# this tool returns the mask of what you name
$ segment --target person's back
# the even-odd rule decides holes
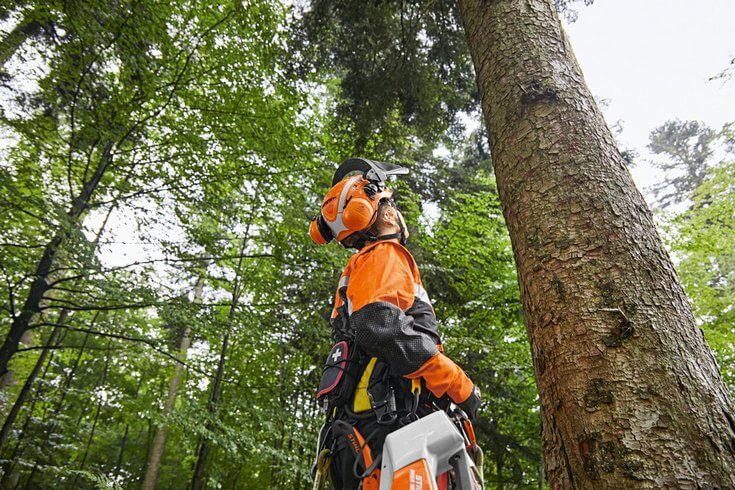
[[[327,415],[327,422],[320,438],[320,454],[331,458],[331,476],[335,488],[358,488],[362,480],[365,487],[377,488],[380,454],[387,434],[453,401],[473,418],[480,404],[479,392],[464,372],[443,353],[435,315],[414,259],[404,246],[408,233],[402,217],[392,200],[392,191],[385,188],[381,178],[372,179],[369,172],[342,180],[338,169],[334,184],[324,201],[321,214],[312,221],[310,233],[316,243],[326,243],[334,238],[342,244],[359,250],[349,261],[340,277],[331,318],[334,345],[327,360],[317,396]],[[353,158],[339,168],[355,169]]]

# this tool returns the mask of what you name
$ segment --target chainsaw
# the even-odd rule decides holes
[[[379,490],[479,490],[483,489],[482,467],[482,452],[476,442],[472,425],[460,410],[448,412],[438,411],[417,420],[387,435],[383,448]]]

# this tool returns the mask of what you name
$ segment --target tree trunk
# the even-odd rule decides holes
[[[35,408],[37,403],[44,398],[44,386],[40,384],[37,388],[24,422],[19,433],[12,451],[7,460],[3,465],[3,475],[0,481],[0,488],[14,488],[18,483],[20,477],[20,473],[16,471],[17,466],[22,454],[21,446],[25,438],[29,427],[34,417]],[[53,360],[54,352],[51,351],[39,379],[46,379]],[[55,341],[57,345],[62,342],[64,335],[60,335]],[[38,377],[36,373],[32,380],[35,381]]]
[[[65,379],[64,384],[61,389],[61,394],[60,398],[51,414],[55,414],[62,413],[62,409],[66,396],[70,389],[82,356],[91,333],[86,333],[82,345],[74,362],[70,370]],[[41,440],[48,441],[53,434],[53,429],[47,425]],[[31,471],[31,475],[28,482],[31,482],[36,472],[39,465],[43,463],[42,461],[36,461]],[[90,323],[90,328],[93,328],[100,313],[98,310]],[[76,426],[79,426],[85,412],[81,412],[83,413],[77,421]],[[44,425],[49,414],[48,411],[44,417]],[[17,445],[14,454],[17,452]],[[15,460],[15,456],[13,456],[12,460]],[[30,409],[33,410],[33,404]]]
[[[47,348],[42,351],[34,368],[29,375],[15,402],[8,415],[0,432],[0,450],[6,437],[26,399],[31,388],[48,354],[49,349],[53,347],[62,329],[61,325],[65,324],[69,314],[69,310],[63,309],[59,314],[54,328],[46,344]],[[108,211],[92,243],[94,249],[96,249],[102,234],[111,215],[116,206],[113,204]]]
[[[55,345],[62,328],[58,325],[55,326],[46,343],[46,348],[42,349],[40,354],[32,370],[20,391],[16,400],[8,414],[0,432],[0,451],[20,411],[32,389],[34,383],[44,364],[49,353]],[[65,323],[68,315],[68,310],[62,310],[58,316],[57,323],[61,325]]]
[[[691,308],[657,232],[651,214],[630,176],[585,82],[550,0],[459,0],[460,9],[477,76],[499,192],[514,251],[542,412],[542,445],[550,488],[735,488],[735,428],[731,399],[700,329],[696,327]]]
[[[127,447],[129,432],[130,424],[126,424],[121,442],[117,460],[114,467],[113,472],[114,479],[117,479],[122,467],[125,451]],[[145,373],[142,373],[139,379],[133,399],[137,399],[140,393],[140,390],[143,384],[145,377]]]
[[[234,280],[226,327],[222,342],[219,361],[208,406],[210,417],[214,418],[217,413],[217,408],[221,395],[225,364],[231,327],[234,316],[241,292],[241,276],[244,252],[246,248],[250,228],[248,223],[241,246],[238,263]],[[192,490],[198,490],[203,487],[205,470],[208,457],[211,450],[210,442],[205,438],[203,438],[199,447],[198,456],[192,479]],[[207,422],[206,427],[208,432],[213,430],[212,422]]]
[[[71,385],[76,375],[77,368],[79,367],[80,361],[84,354],[85,349],[91,335],[88,331],[84,337],[83,341],[68,373],[65,378],[64,383],[61,389],[61,395],[55,407],[54,413],[60,413],[67,395],[71,387]],[[90,323],[90,328],[96,324],[96,321],[100,313],[96,311],[95,315]],[[46,434],[46,438],[50,436],[50,434]]]
[[[163,410],[163,424],[158,428],[152,444],[144,478],[141,488],[145,490],[152,490],[155,486],[168,432],[167,417],[174,407],[178,391],[183,375],[183,364],[176,363],[174,373],[170,381],[167,397]],[[188,350],[191,342],[191,326],[187,325],[179,345],[179,356],[182,361],[186,359]],[[195,286],[194,303],[198,304],[201,303],[204,283],[201,278]]]
[[[101,397],[97,404],[92,426],[82,459],[79,466],[78,470],[83,471],[85,467],[89,453],[97,428],[103,403],[103,399]],[[104,386],[108,374],[111,355],[111,348],[112,338],[108,342],[107,353],[102,377],[98,386],[100,387]],[[72,488],[77,488],[76,486],[80,473],[76,472],[72,485]],[[30,486],[30,478],[28,483]]]
[[[80,227],[81,219],[88,209],[90,200],[97,188],[102,178],[112,162],[112,149],[113,145],[111,141],[105,144],[99,163],[94,173],[83,186],[79,195],[75,197],[66,216],[68,221],[60,225],[59,229],[54,236],[46,245],[41,258],[38,262],[31,287],[21,312],[14,318],[8,333],[0,349],[0,379],[7,374],[10,359],[17,351],[20,339],[27,330],[34,315],[40,312],[42,302],[46,293],[51,289],[49,282],[51,272],[60,247],[69,235],[72,227]]]
[[[209,403],[209,411],[211,417],[215,417],[217,412],[217,405],[221,396],[224,371],[230,333],[228,328],[223,337],[219,362],[213,385],[212,391]],[[204,484],[204,474],[209,454],[211,450],[210,442],[205,437],[200,443],[199,452],[192,480],[192,490],[200,490]],[[206,425],[208,431],[214,430],[210,421]]]

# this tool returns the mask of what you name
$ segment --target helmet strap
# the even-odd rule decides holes
[[[348,248],[354,248],[359,250],[369,243],[373,243],[378,241],[382,241],[396,239],[400,240],[401,245],[405,246],[407,241],[405,234],[405,229],[403,221],[399,216],[398,218],[399,232],[377,236],[363,230],[355,232],[349,236],[356,235],[358,239],[353,242]],[[390,205],[397,209],[392,200]]]
[[[405,233],[405,228],[403,224],[403,219],[402,221],[399,216],[398,220],[400,231],[396,233],[381,235],[373,238],[373,241],[389,240],[399,238],[401,244],[405,246],[406,242]]]
[[[352,247],[359,250],[369,243],[388,240],[396,239],[400,240],[401,245],[405,246],[407,241],[405,235],[405,228],[402,220],[399,218],[398,220],[400,231],[396,233],[388,234],[377,236],[364,231],[359,231],[354,233],[359,238],[353,243]]]

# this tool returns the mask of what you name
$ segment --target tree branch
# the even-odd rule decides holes
[[[104,332],[92,329],[79,327],[73,327],[68,325],[49,322],[45,322],[37,325],[42,326],[52,326],[65,329],[69,331],[83,332],[102,337],[141,343],[146,345],[156,352],[191,370],[210,378],[214,376],[189,364],[170,353],[158,347],[156,343],[149,339],[138,337],[132,337],[127,335]],[[45,346],[38,346],[29,348],[19,349],[19,351],[45,348]]]
[[[128,264],[107,269],[101,269],[96,271],[92,270],[79,275],[64,277],[56,280],[50,283],[51,287],[63,282],[97,274],[105,274],[127,269],[138,266],[147,265],[158,263],[182,263],[206,261],[247,258],[277,258],[272,254],[249,254],[247,255],[217,256],[198,257],[175,259],[168,258],[160,259],[154,259],[146,261],[141,261]],[[68,267],[61,267],[53,270],[52,272],[57,272],[65,270],[76,270],[76,268]]]

